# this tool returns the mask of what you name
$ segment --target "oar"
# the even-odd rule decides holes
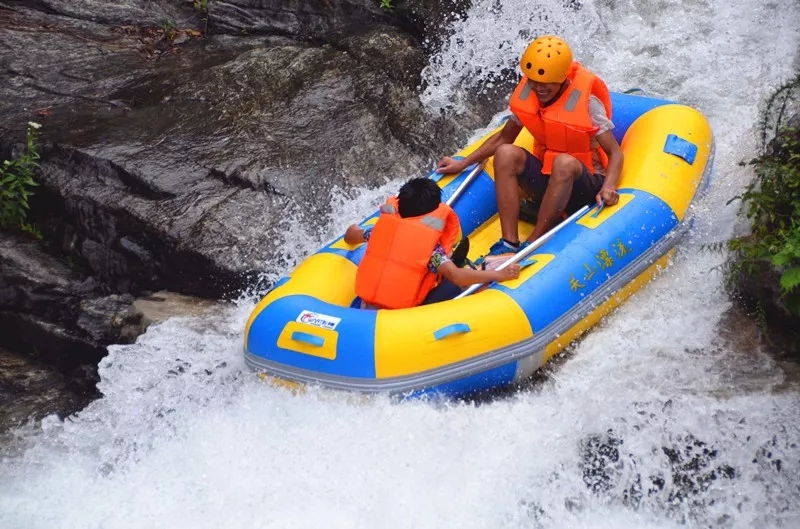
[[[446,203],[448,206],[452,206],[456,200],[477,177],[482,170],[487,160],[483,160],[474,167],[467,176],[448,199],[447,199]]]
[[[555,227],[534,241],[524,249],[518,252],[500,265],[496,270],[501,270],[524,259],[534,251],[546,242],[562,229],[574,220],[581,216],[589,210],[589,206],[585,206],[574,213]],[[466,296],[476,291],[487,283],[482,283],[473,285],[468,288],[453,299],[458,299]]]

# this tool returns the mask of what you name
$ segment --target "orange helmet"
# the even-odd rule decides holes
[[[568,44],[563,40],[555,36],[544,36],[536,39],[527,47],[520,59],[520,67],[523,73],[531,80],[543,83],[560,83],[565,80],[572,64],[572,53]]]

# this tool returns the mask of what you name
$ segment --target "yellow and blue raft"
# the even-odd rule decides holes
[[[644,96],[612,93],[615,133],[624,153],[624,165],[619,184],[619,205],[592,209],[572,219],[525,260],[519,279],[496,284],[459,299],[406,309],[373,311],[359,309],[354,289],[356,270],[365,250],[364,245],[350,246],[338,238],[306,259],[290,275],[279,280],[253,310],[244,332],[244,356],[249,367],[280,380],[362,392],[382,392],[411,397],[434,393],[458,396],[522,381],[666,266],[672,250],[691,225],[687,212],[696,195],[708,185],[713,161],[713,136],[706,118],[694,108]],[[463,233],[470,238],[470,260],[484,254],[500,234],[493,180],[493,167],[491,159],[452,205],[460,217]],[[467,177],[469,169],[458,175],[436,176],[446,200]],[[532,139],[524,129],[515,143],[525,147],[532,145]],[[534,226],[520,220],[520,236],[528,236]],[[457,154],[463,157],[480,145],[482,139]],[[377,221],[377,211],[361,222],[362,227]]]

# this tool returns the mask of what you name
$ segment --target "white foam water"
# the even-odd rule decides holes
[[[477,1],[425,73],[428,87],[422,98],[430,108],[458,108],[466,91],[491,81],[490,72],[512,67],[533,35],[552,32],[568,38],[578,59],[603,76],[614,91],[639,86],[651,94],[695,105],[709,117],[716,136],[716,169],[710,192],[694,207],[699,220],[669,269],[622,306],[528,387],[478,402],[404,402],[311,390],[298,394],[266,384],[246,369],[241,354],[241,331],[256,300],[247,298],[201,317],[172,319],[150,328],[133,346],[114,346],[100,366],[102,398],[63,422],[54,417],[16,431],[0,454],[0,528],[147,528],[151,527],[240,528],[573,527],[577,528],[800,527],[800,398],[774,360],[758,350],[733,350],[719,330],[729,303],[715,268],[724,257],[700,250],[700,244],[728,238],[736,217],[736,205],[726,205],[750,177],[738,162],[752,156],[759,104],[774,86],[789,77],[800,39],[800,5],[790,0],[762,3],[739,0],[596,0],[573,10],[556,1]],[[321,236],[309,237],[300,220],[287,223],[309,243],[288,251],[292,264],[369,212],[398,185],[394,183],[334,201],[334,214]]]

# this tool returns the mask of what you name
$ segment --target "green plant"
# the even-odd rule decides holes
[[[389,11],[393,11],[394,9],[393,0],[380,0],[380,8]]]
[[[768,261],[780,272],[779,286],[787,306],[793,313],[800,315],[800,290],[796,290],[800,282],[800,133],[797,129],[786,127],[780,129],[775,139],[763,154],[748,163],[754,168],[755,178],[737,198],[741,198],[751,225],[751,235],[728,241],[728,247],[736,257],[728,273],[757,274],[760,261]]]
[[[166,20],[162,25],[162,29],[164,37],[171,41],[175,38],[176,30],[176,26],[173,20]]]
[[[36,228],[26,223],[25,221],[29,207],[29,198],[33,193],[32,189],[38,185],[33,178],[34,172],[40,158],[36,145],[36,141],[40,124],[29,121],[27,129],[25,149],[18,159],[4,161],[0,170],[0,227],[4,228],[17,227],[40,238],[41,235]]]
[[[194,9],[201,15],[201,21],[203,26],[202,31],[205,35],[208,31],[209,18],[208,5],[208,0],[194,0],[193,5]]]

